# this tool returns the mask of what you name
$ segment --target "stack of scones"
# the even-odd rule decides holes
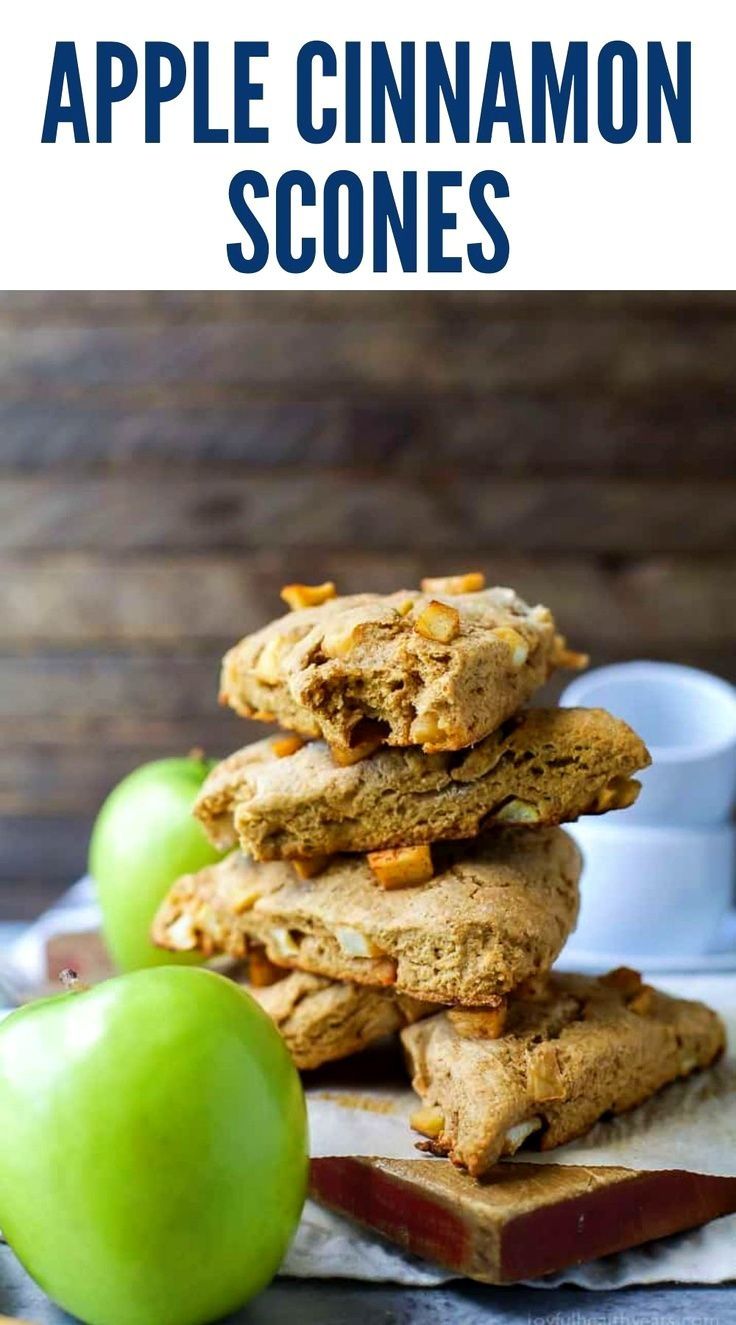
[[[523,707],[557,667],[583,667],[587,659],[568,650],[547,607],[530,607],[508,588],[486,588],[480,573],[424,580],[420,591],[338,597],[333,584],[287,586],[281,594],[292,611],[239,642],[223,659],[221,700],[244,716],[281,725],[279,734],[239,750],[213,769],[194,808],[212,843],[229,853],[220,863],[177,881],[157,915],[153,937],[167,949],[225,955],[247,963],[250,990],[272,1017],[302,1070],[353,1054],[386,1035],[400,1033],[420,1107],[411,1120],[425,1150],[445,1155],[477,1176],[526,1142],[550,1149],[582,1133],[601,1117],[639,1104],[672,1080],[712,1064],[724,1047],[723,1026],[707,1007],[660,994],[623,966],[600,979],[549,972],[576,923],[581,858],[560,824],[632,805],[639,788],[632,775],[650,763],[645,745],[625,723],[602,710]]]

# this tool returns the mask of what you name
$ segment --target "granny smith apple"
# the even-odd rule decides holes
[[[276,1029],[254,1000],[237,985],[208,970],[167,967],[121,976],[87,990],[47,998],[11,1014],[0,1026],[0,1227],[22,1263],[52,1299],[89,1325],[204,1325],[235,1309],[271,1281],[297,1225],[306,1191],[307,1153],[304,1099],[298,1075]]]
[[[155,912],[172,883],[183,874],[194,872],[219,859],[221,855],[210,845],[199,822],[192,815],[192,805],[213,762],[193,755],[185,758],[169,758],[145,764],[125,778],[108,797],[99,814],[92,833],[89,868],[97,884],[106,943],[118,967],[124,972],[163,963],[186,964],[203,960],[199,955],[167,953],[153,946],[148,935]]]

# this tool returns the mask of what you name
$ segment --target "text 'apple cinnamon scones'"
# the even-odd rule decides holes
[[[300,880],[287,862],[257,863],[236,852],[218,864],[177,881],[157,914],[153,939],[170,950],[243,957],[252,943],[264,948],[273,962],[356,984],[386,987],[428,1002],[492,1006],[524,979],[551,966],[574,926],[577,917],[580,856],[576,845],[561,829],[502,829],[472,842],[437,844],[431,852],[433,872],[426,882],[406,882],[402,857],[380,863],[361,856],[338,856],[314,877]],[[387,877],[379,878],[382,863]]]
[[[401,1032],[413,1084],[424,1104],[412,1118],[412,1126],[426,1138],[419,1147],[447,1156],[479,1178],[501,1157],[516,1152],[525,1141],[547,1151],[586,1133],[602,1116],[621,1113],[645,1101],[670,1082],[711,1065],[725,1047],[724,1027],[715,1013],[700,1003],[671,998],[642,983],[638,973],[622,968],[599,979],[570,974],[543,977],[510,998],[505,1014],[459,1010],[441,1013]]]
[[[424,582],[421,590],[403,590],[390,595],[363,594],[337,598],[334,586],[287,586],[282,595],[294,610],[244,639],[225,655],[221,680],[221,701],[245,716],[274,721],[308,739],[323,737],[340,763],[350,763],[382,745],[421,747],[426,752],[457,750],[481,740],[527,701],[557,666],[585,666],[585,658],[567,651],[547,607],[530,607],[509,588],[484,588],[482,576],[474,574]]]
[[[222,851],[239,842],[243,850],[259,860],[327,856],[340,852],[365,852],[450,838],[470,838],[496,824],[554,825],[633,804],[641,785],[631,775],[651,762],[645,745],[627,724],[600,709],[529,709],[510,719],[468,751],[428,755],[417,747],[380,750],[350,767],[336,764],[323,741],[304,744],[294,735],[261,741],[238,751],[212,770],[193,808],[211,841]]]

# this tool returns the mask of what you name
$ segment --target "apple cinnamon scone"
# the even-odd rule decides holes
[[[322,741],[303,744],[294,734],[258,742],[235,753],[216,767],[205,782],[193,809],[210,839],[221,851],[237,844],[258,860],[301,858],[345,852],[365,852],[444,839],[470,838],[495,823],[551,826],[630,805],[635,801],[640,785],[631,775],[651,762],[645,745],[626,723],[599,709],[530,709],[510,719],[475,746],[461,752],[427,755],[416,747],[400,750],[384,748],[350,767],[336,764]]]
[[[561,829],[503,829],[476,841],[407,849],[408,853],[378,853],[383,859],[338,855],[316,876],[300,880],[292,866],[284,861],[257,863],[237,851],[215,865],[180,879],[172,888],[154,920],[154,942],[167,949],[244,957],[252,944],[262,947],[273,962],[341,980],[382,987],[434,1003],[493,1004],[527,977],[552,965],[577,919],[580,857],[576,844]]]
[[[725,1047],[725,1031],[718,1016],[703,1004],[670,997],[644,984],[637,973],[622,967],[601,978],[554,974],[536,979],[510,997],[506,1010],[449,1010],[403,1031],[401,1036],[415,1088],[424,1105],[412,1118],[412,1126],[426,1138],[419,1147],[446,1156],[478,1178],[503,1156],[514,1153],[528,1139],[546,1151],[586,1133],[602,1116],[621,1113],[645,1101],[668,1083],[712,1064]]]
[[[427,752],[461,749],[480,740],[521,707],[557,666],[584,666],[586,659],[567,650],[548,609],[529,606],[509,588],[482,588],[483,577],[472,575],[424,582],[422,590],[337,597],[333,586],[288,586],[282,595],[295,610],[242,640],[228,652],[223,662],[220,699],[244,716],[274,721],[308,739],[324,737],[338,762],[352,763],[384,744],[399,746],[419,745]]]
[[[244,979],[243,984],[271,1018],[285,1042],[296,1065],[301,1070],[310,1070],[355,1054],[436,1010],[436,1006],[396,994],[391,990],[334,981],[308,972],[282,970],[278,979],[266,986],[258,986]]]

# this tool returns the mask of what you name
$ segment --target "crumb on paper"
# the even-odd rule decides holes
[[[390,1114],[396,1111],[395,1102],[390,1099],[324,1090],[311,1093],[311,1098],[321,1099],[338,1105],[347,1109],[361,1109],[365,1111],[381,1114]]]

